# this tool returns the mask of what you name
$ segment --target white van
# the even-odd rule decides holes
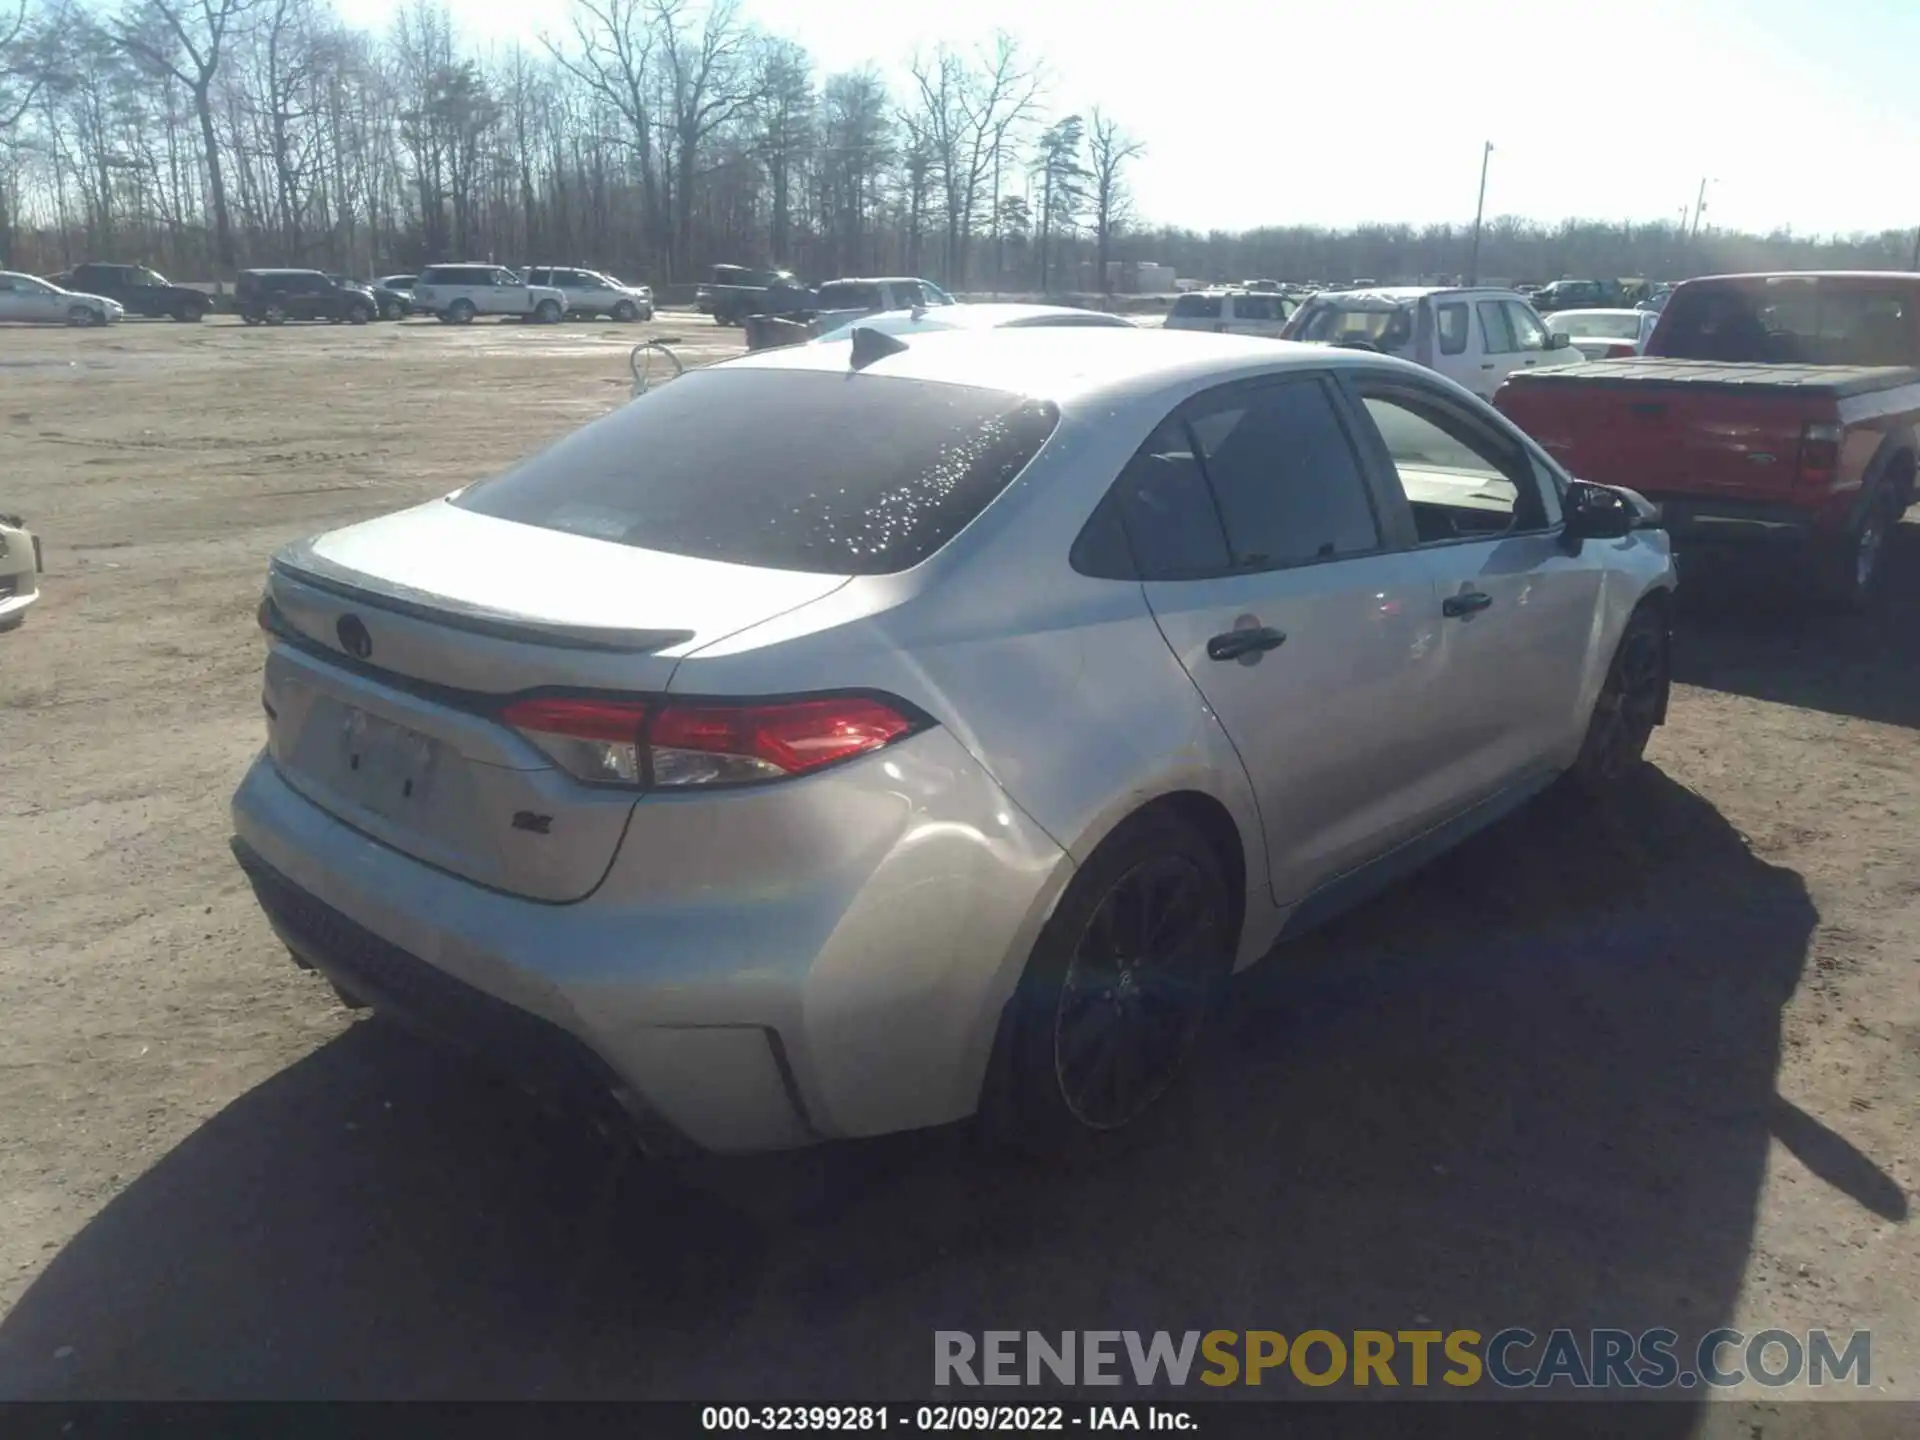
[[[1443,374],[1487,400],[1514,371],[1582,363],[1586,358],[1564,334],[1553,334],[1532,306],[1514,291],[1489,288],[1389,287],[1369,290],[1322,293],[1309,299],[1292,317],[1282,338],[1372,349],[1408,359]]]

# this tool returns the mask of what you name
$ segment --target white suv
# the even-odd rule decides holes
[[[462,263],[429,266],[419,277],[412,293],[416,313],[435,314],[442,322],[464,324],[483,314],[553,323],[562,319],[567,307],[566,295],[557,288],[527,284],[515,272],[489,264]]]
[[[555,288],[563,293],[566,314],[580,318],[594,318],[602,315],[623,322],[652,320],[654,313],[653,295],[649,286],[628,285],[603,273],[584,269],[553,267],[532,267],[525,272],[529,285]]]
[[[1269,291],[1235,288],[1192,291],[1181,295],[1174,301],[1164,327],[1171,330],[1197,330],[1278,337],[1300,302],[1295,297]]]

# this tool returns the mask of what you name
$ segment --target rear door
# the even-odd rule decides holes
[[[1473,389],[1479,373],[1480,347],[1477,342],[1478,329],[1469,299],[1459,296],[1441,296],[1430,301],[1434,323],[1434,345],[1433,368],[1453,381]]]
[[[1435,636],[1429,583],[1389,542],[1335,389],[1321,376],[1297,375],[1209,390],[1180,408],[1150,438],[1116,483],[1116,497],[1143,579],[1145,594],[1165,637],[1239,751],[1258,797],[1275,898],[1290,903],[1424,827],[1439,799],[1431,780],[1436,757],[1413,718],[1425,704]]]
[[[1560,497],[1552,472],[1509,427],[1493,422],[1440,389],[1407,378],[1362,375],[1350,382],[1371,425],[1370,437],[1392,473],[1415,524],[1411,560],[1431,578],[1430,614],[1440,627],[1439,668],[1443,681],[1430,696],[1419,722],[1444,752],[1454,806],[1460,808],[1543,773],[1581,730],[1579,707],[1605,570],[1601,547],[1589,545],[1576,557],[1562,548]]]
[[[1226,327],[1230,332],[1278,337],[1285,325],[1284,309],[1279,296],[1261,293],[1231,296],[1227,302],[1230,308]]]

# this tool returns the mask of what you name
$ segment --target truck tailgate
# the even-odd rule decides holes
[[[1580,479],[1631,487],[1651,496],[1735,497],[1750,500],[1784,499],[1793,492],[1802,430],[1808,422],[1836,419],[1841,400],[1920,380],[1920,373],[1899,367],[1815,367],[1687,361],[1639,357],[1516,374],[1500,391],[1494,403]]]

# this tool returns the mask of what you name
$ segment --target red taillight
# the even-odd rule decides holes
[[[885,746],[913,730],[916,722],[900,709],[872,697],[849,696],[735,704],[716,702],[689,704],[549,696],[512,702],[501,716],[576,777],[591,783],[666,786],[733,784],[793,777]]]
[[[1809,423],[1804,427],[1801,439],[1799,459],[1799,474],[1802,479],[1823,480],[1830,478],[1838,468],[1844,431],[1840,425],[1828,423]]]
[[[1638,354],[1638,346],[1632,342],[1618,342],[1610,346],[1605,358],[1627,358]]]

